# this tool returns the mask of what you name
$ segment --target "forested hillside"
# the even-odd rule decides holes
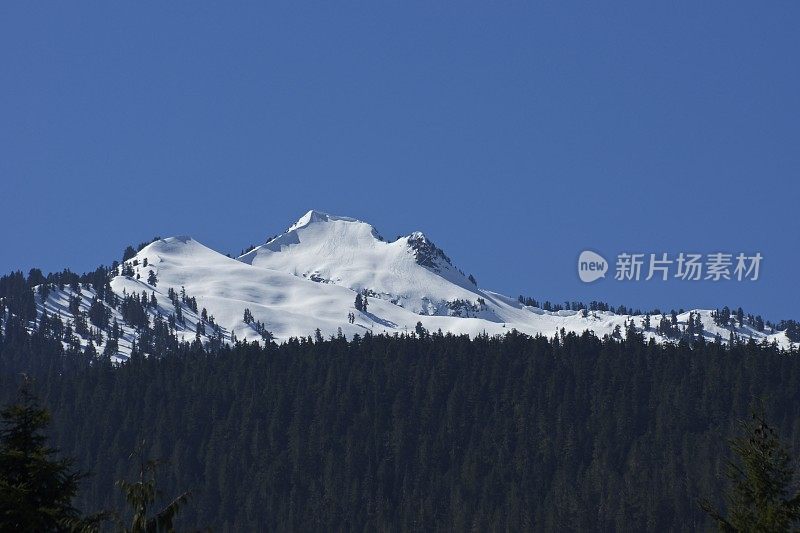
[[[197,343],[168,348],[161,357],[135,357],[121,366],[64,353],[61,343],[41,333],[28,334],[18,321],[9,320],[0,342],[0,393],[4,404],[12,400],[22,371],[36,379],[35,390],[52,413],[51,442],[93,475],[85,481],[76,505],[86,512],[125,508],[114,482],[136,472],[129,455],[140,439],[146,439],[146,455],[170,461],[162,471],[158,486],[168,495],[191,489],[193,498],[178,519],[182,527],[211,527],[216,530],[376,530],[467,529],[694,530],[711,525],[697,503],[702,496],[718,499],[723,487],[722,470],[737,421],[759,402],[794,451],[800,450],[800,360],[795,352],[780,352],[768,345],[738,344],[731,349],[716,343],[660,345],[632,334],[625,340],[567,333],[550,340],[513,333],[495,338],[444,335],[422,331],[417,335],[295,340],[265,347],[244,343],[207,350]]]

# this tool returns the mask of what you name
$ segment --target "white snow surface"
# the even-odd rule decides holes
[[[310,210],[285,233],[239,258],[244,263],[263,269],[280,271],[321,283],[338,285],[357,291],[367,290],[376,298],[390,301],[416,314],[445,315],[449,313],[446,303],[461,300],[475,303],[479,297],[487,297],[447,260],[445,256],[421,233],[417,232],[392,242],[385,242],[371,225],[351,218],[333,216]]]
[[[171,237],[153,242],[128,261],[140,278],[116,275],[110,283],[115,294],[154,293],[159,307],[148,312],[168,317],[174,309],[167,295],[170,287],[197,299],[198,311],[204,307],[222,329],[224,339],[262,340],[254,325],[244,323],[244,310],[249,308],[255,320],[262,322],[278,343],[293,337],[314,335],[317,328],[326,338],[341,332],[348,337],[368,331],[375,333],[411,333],[419,321],[428,331],[440,330],[457,334],[503,334],[514,329],[527,334],[555,335],[560,330],[580,333],[589,330],[600,336],[613,333],[617,325],[625,333],[625,324],[631,320],[641,329],[644,317],[589,311],[585,318],[579,311],[550,312],[520,304],[516,299],[477,287],[426,237],[419,232],[386,243],[371,225],[353,218],[334,216],[312,210],[305,214],[284,233],[234,260],[186,236]],[[37,297],[40,308],[69,318],[68,301],[70,290],[53,290],[44,303]],[[761,333],[747,326],[734,330],[740,338],[778,343],[783,348],[791,345],[783,332]],[[692,310],[700,314],[706,339],[713,340],[718,333],[726,343],[731,330],[714,325],[710,310]],[[118,312],[112,311],[124,331],[117,360],[124,360],[130,352],[135,330],[125,326]],[[198,315],[184,308],[185,325],[178,333],[179,338],[194,339]],[[369,293],[367,313],[354,310],[354,303],[357,292]],[[661,316],[651,316],[651,329],[642,333],[661,342],[668,342],[653,331]],[[82,307],[87,310],[94,293],[84,287]],[[151,269],[157,276],[155,288],[146,282]],[[686,325],[689,311],[678,315],[679,324]],[[351,325],[347,316],[354,312],[356,320]]]

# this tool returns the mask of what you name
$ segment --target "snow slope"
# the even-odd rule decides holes
[[[387,243],[370,224],[354,219],[309,211],[284,233],[234,260],[188,237],[173,237],[152,242],[126,263],[133,268],[134,276],[123,276],[121,267],[111,282],[112,290],[119,295],[145,292],[156,297],[158,305],[147,312],[167,318],[175,309],[168,296],[169,288],[197,299],[198,313],[183,309],[184,321],[176,330],[177,337],[192,341],[203,307],[220,327],[223,339],[263,339],[255,323],[244,323],[244,309],[249,309],[255,321],[261,322],[277,341],[314,334],[318,328],[325,337],[341,332],[349,337],[369,331],[375,333],[412,332],[419,321],[427,329],[469,334],[502,334],[513,329],[526,333],[552,336],[561,330],[578,333],[589,330],[600,336],[613,333],[617,325],[624,331],[631,318],[640,329],[644,318],[605,312],[589,312],[585,317],[578,311],[549,312],[520,304],[517,300],[480,288],[466,277],[439,248],[420,232]],[[39,308],[69,318],[68,307],[70,288],[54,290]],[[741,337],[771,342],[787,347],[789,343],[782,331],[768,336],[746,326],[735,333]],[[124,324],[117,309],[111,312],[123,329],[118,360],[128,355],[137,332]],[[719,334],[726,342],[731,331],[714,325],[710,311],[698,309],[708,340]],[[369,295],[367,312],[354,310],[355,295],[361,291]],[[660,317],[654,315],[644,336],[666,341],[653,331]],[[83,288],[81,308],[86,311],[94,295],[90,288]],[[156,287],[146,283],[151,269],[157,277]],[[679,315],[679,324],[687,324],[689,312]],[[355,322],[350,324],[348,314],[355,313]],[[203,341],[212,335],[209,327]]]
[[[450,310],[442,303],[460,300],[475,302],[482,295],[477,289],[426,236],[418,232],[391,242],[385,242],[371,225],[351,218],[334,216],[310,210],[283,234],[240,257],[240,261],[262,269],[277,270],[322,283],[340,285],[356,291],[366,290],[375,297],[390,301],[415,313],[430,315],[448,315]]]

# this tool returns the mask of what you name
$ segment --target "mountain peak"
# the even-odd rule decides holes
[[[288,228],[287,232],[302,228],[314,223],[337,221],[354,222],[362,222],[354,218],[334,215],[333,215],[320,211],[312,209],[307,212]]]
[[[431,268],[438,272],[443,265],[442,262],[452,267],[451,259],[439,248],[422,232],[417,231],[410,234],[407,238],[408,245],[412,249],[418,264]]]
[[[196,242],[194,239],[187,235],[180,235],[176,236],[161,238],[155,240],[140,250],[136,255],[146,255],[149,253],[157,253],[172,252],[188,246],[193,246]]]

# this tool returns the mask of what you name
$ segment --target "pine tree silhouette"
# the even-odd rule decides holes
[[[743,423],[743,435],[731,441],[731,449],[738,460],[728,462],[727,476],[731,482],[730,490],[725,496],[728,509],[727,516],[715,508],[705,499],[700,505],[716,522],[721,531],[738,531],[777,532],[794,530],[800,520],[800,495],[794,486],[795,474],[790,455],[774,429],[765,421],[762,415],[753,413],[751,421]]]

